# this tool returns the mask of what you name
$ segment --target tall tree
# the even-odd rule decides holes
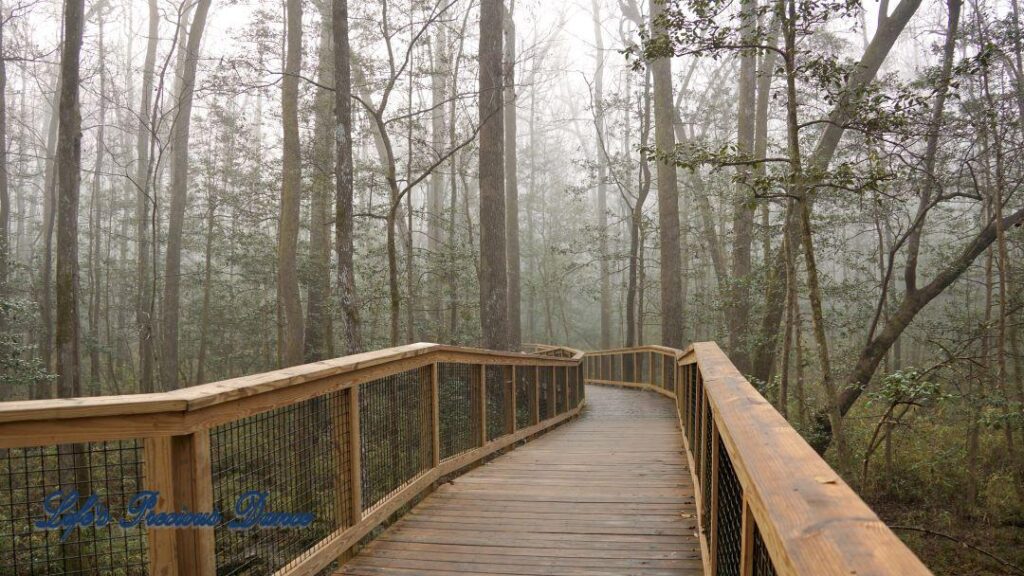
[[[679,199],[675,163],[660,159],[657,163],[657,176],[661,279],[661,301],[662,343],[667,346],[683,348],[683,334],[682,299]],[[674,150],[672,82],[671,59],[663,56],[650,62],[652,70],[654,115],[655,119],[655,145],[659,151],[669,153]],[[663,0],[649,0],[651,38],[656,42],[665,35],[663,16],[665,9]]]
[[[198,0],[188,33],[176,97],[176,114],[171,133],[172,161],[169,219],[164,274],[164,291],[162,305],[162,338],[161,385],[164,390],[173,390],[179,387],[179,351],[178,342],[180,307],[181,261],[184,218],[188,187],[189,138],[194,90],[200,47],[211,0]]]
[[[148,29],[146,53],[142,73],[142,83],[136,140],[136,161],[134,183],[136,190],[135,216],[136,222],[136,285],[135,316],[137,329],[139,365],[139,392],[154,392],[154,335],[153,331],[154,287],[151,278],[150,248],[149,243],[152,198],[150,192],[150,176],[151,166],[150,149],[152,142],[151,108],[153,99],[157,45],[159,40],[159,27],[160,17],[157,0],[148,0]]]
[[[604,92],[605,54],[601,15],[601,0],[591,0],[596,62],[593,91],[596,136],[600,145],[598,153],[597,192],[597,213],[599,268],[600,338],[599,342],[602,349],[611,348],[611,288],[608,247],[608,215],[607,198],[608,162],[605,142],[606,124],[605,115]]]
[[[78,313],[78,219],[81,163],[81,119],[79,95],[80,73],[80,59],[84,22],[84,0],[64,0],[64,39],[61,56],[61,87],[59,95],[59,132],[57,142],[57,181],[58,185],[57,224],[56,301],[56,336],[55,343],[58,396],[64,398],[81,396],[79,343],[80,337],[80,325]]]
[[[344,319],[346,353],[351,354],[362,351],[363,346],[359,308],[355,284],[353,256],[353,189],[351,55],[349,40],[348,11],[348,0],[332,0],[332,22],[334,53],[335,127],[334,131],[336,159],[335,234],[335,247],[338,263],[338,280],[340,305]]]
[[[299,290],[297,266],[297,250],[302,182],[298,118],[298,84],[301,71],[302,29],[302,9],[301,0],[286,0],[286,49],[284,77],[282,81],[282,121],[283,135],[282,180],[280,203],[277,262],[279,306],[283,312],[280,345],[283,367],[302,363],[304,347],[303,343],[304,333],[302,307]]]
[[[321,24],[317,75],[319,85],[315,96],[311,194],[310,213],[310,258],[308,278],[305,344],[305,358],[307,362],[322,360],[332,355],[332,320],[329,307],[331,289],[330,274],[331,241],[330,234],[330,216],[333,167],[333,95],[323,86],[329,86],[333,79],[333,54],[330,4],[323,0],[316,3],[321,16]]]
[[[479,129],[480,241],[480,321],[483,347],[505,351],[509,346],[508,297],[503,136],[504,130],[503,114],[502,45],[504,8],[501,0],[481,0],[479,47]]]
[[[514,0],[510,0],[509,8],[505,15],[504,44],[504,134],[505,218],[507,243],[509,347],[513,350],[520,350],[522,339],[519,223],[517,161],[517,119],[515,73],[516,49],[516,31],[514,19]]]
[[[4,37],[4,29],[6,22],[0,1],[0,302],[7,296],[10,252],[9,247],[9,233],[11,209],[10,202],[7,145],[7,103],[6,99],[7,79],[6,59]],[[0,311],[0,331],[4,325],[3,313]]]

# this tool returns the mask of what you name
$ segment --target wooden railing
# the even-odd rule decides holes
[[[158,574],[163,575],[266,574],[301,575],[320,573],[441,479],[576,415],[584,404],[582,353],[552,346],[539,354],[503,353],[430,344],[414,344],[159,394],[0,403],[0,574]],[[115,519],[130,516],[127,510],[139,489],[159,491],[158,511],[220,512],[223,516],[210,528],[131,530],[110,525],[73,528],[64,542],[59,531],[33,530],[34,523],[46,517],[44,499],[55,491],[74,488],[82,495],[95,494]],[[239,516],[234,499],[248,491],[267,492],[267,510],[314,514],[312,528],[301,530],[230,530],[226,523]]]
[[[914,576],[931,574],[922,563],[737,370],[715,342],[695,343],[684,351],[654,346],[586,353],[584,361],[586,382],[649,389],[675,400],[683,442],[691,470],[705,573],[711,575],[763,576],[775,574],[809,576],[887,575]]]

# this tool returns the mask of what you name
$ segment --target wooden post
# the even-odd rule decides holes
[[[146,488],[159,493],[156,510],[167,512],[174,510],[174,484],[173,447],[172,437],[165,436],[144,439],[144,480]],[[153,576],[175,576],[179,574],[177,537],[174,530],[147,528],[149,572]]]
[[[438,364],[435,362],[430,365],[431,400],[432,406],[431,410],[432,416],[432,440],[433,444],[432,455],[432,467],[437,467],[440,461],[440,439],[439,416],[439,375]]]
[[[569,371],[569,367],[561,367],[563,374],[563,382],[565,402],[564,401],[565,411],[569,411],[571,409],[570,402],[570,386]]]
[[[533,400],[531,403],[532,419],[532,423],[536,424],[540,422],[540,414],[539,410],[540,396],[539,392],[540,388],[540,366],[534,366],[535,374],[534,389]]]
[[[511,383],[509,395],[509,405],[508,409],[509,415],[509,420],[508,433],[514,433],[517,429],[517,424],[516,420],[517,414],[517,394],[516,385],[517,381],[516,366],[513,365],[509,368],[511,376]]]
[[[740,551],[740,568],[739,572],[740,576],[753,576],[754,565],[753,548],[755,522],[746,497],[744,496],[742,504],[741,542]]]
[[[350,387],[349,398],[349,417],[350,421],[349,432],[349,449],[348,468],[351,512],[350,513],[352,525],[357,524],[362,518],[361,467],[360,411],[359,385]]]
[[[479,446],[485,446],[488,440],[488,435],[487,430],[488,426],[487,419],[487,396],[486,365],[481,364],[479,368],[479,410],[480,416],[479,421],[480,425],[479,436]]]
[[[188,435],[172,437],[172,467],[174,478],[174,510],[209,511],[213,509],[212,467],[210,457],[210,440],[209,431],[204,429]],[[178,567],[181,574],[201,576],[216,576],[214,529],[210,528],[193,528],[172,530],[177,539]]]
[[[161,512],[190,511],[209,511],[213,509],[213,495],[209,432],[203,429],[192,434],[144,439],[144,471],[146,488],[159,492],[156,510]],[[214,533],[212,528],[188,528],[184,529],[147,529],[150,574],[157,576],[193,575],[202,576],[215,576],[215,562]]]

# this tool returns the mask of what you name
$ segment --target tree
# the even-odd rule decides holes
[[[597,214],[599,265],[600,337],[600,348],[605,349],[611,348],[611,293],[608,246],[608,208],[607,203],[608,155],[604,143],[606,131],[604,95],[604,80],[605,60],[603,35],[600,8],[600,0],[591,0],[592,19],[595,41],[595,54],[596,64],[593,88],[593,98],[595,110],[595,129],[600,148],[598,155],[597,192],[596,210]],[[626,312],[632,311],[632,306]]]
[[[504,7],[501,0],[481,0],[479,51],[479,103],[480,141],[479,164],[480,199],[480,317],[483,346],[490,349],[504,350],[509,348],[508,295],[503,137],[504,130],[503,113],[502,44]]]
[[[505,133],[504,138],[505,220],[507,254],[509,349],[520,350],[522,341],[520,259],[517,161],[517,117],[515,75],[516,47],[516,30],[513,15],[514,0],[510,0],[510,6],[505,14],[503,67],[504,101],[503,120]]]
[[[161,385],[164,390],[173,390],[179,387],[179,352],[178,341],[180,306],[181,262],[183,227],[188,188],[189,136],[196,74],[200,47],[211,0],[198,0],[189,30],[182,61],[182,67],[175,101],[177,112],[171,130],[172,163],[169,217],[164,275],[164,291],[162,305],[162,338]]]
[[[302,11],[301,0],[288,0],[286,4],[287,19],[285,69],[282,85],[282,124],[284,136],[282,163],[282,179],[278,236],[278,299],[283,315],[279,344],[284,367],[302,363],[304,348],[303,342],[304,332],[302,308],[299,290],[297,263],[297,253],[302,179],[298,121],[298,84],[301,71],[302,31]]]
[[[683,328],[679,204],[679,197],[675,165],[671,160],[661,159],[657,162],[657,180],[659,223],[659,236],[661,275],[661,309],[662,329],[661,340],[664,345],[679,348],[683,347]],[[655,123],[655,145],[659,152],[671,154],[675,147],[672,105],[672,74],[670,58],[659,58],[651,62],[653,86],[653,99]],[[663,18],[665,7],[662,0],[650,0],[650,26],[652,42],[667,42]]]
[[[332,0],[332,23],[334,51],[335,123],[334,131],[336,162],[335,174],[336,182],[335,209],[335,248],[338,264],[338,279],[340,307],[343,313],[346,351],[350,354],[362,351],[363,347],[359,309],[355,284],[353,256],[353,189],[351,75],[347,0]]]

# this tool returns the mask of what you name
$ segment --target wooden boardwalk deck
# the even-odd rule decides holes
[[[587,408],[581,417],[440,487],[342,567],[338,574],[366,576],[387,575],[495,574],[508,575],[703,575],[692,486],[671,400],[651,392],[594,386],[587,386]]]

